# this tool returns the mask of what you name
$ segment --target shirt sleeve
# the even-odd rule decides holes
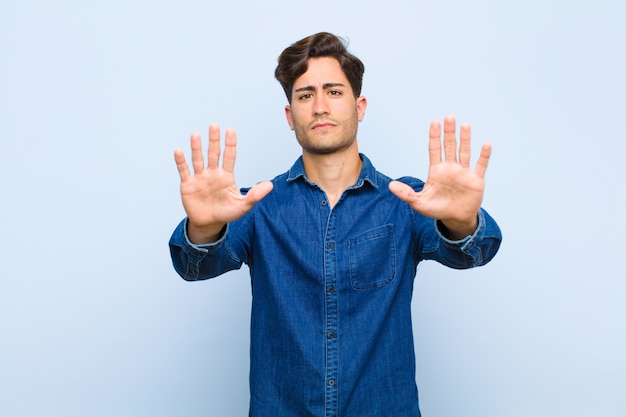
[[[439,262],[447,266],[457,269],[465,269],[484,265],[491,261],[497,252],[501,243],[502,235],[499,227],[495,221],[485,210],[481,208],[478,214],[478,225],[474,233],[460,240],[451,240],[442,233],[443,225],[438,221],[434,221],[435,225],[434,228],[436,235],[436,239],[431,239],[432,244],[424,249],[422,255],[423,259],[431,259]]]
[[[230,225],[226,226],[219,240],[213,243],[200,245],[190,242],[187,233],[187,219],[185,218],[177,227],[170,238],[169,245],[173,266],[177,273],[184,279],[188,281],[202,280],[212,278],[231,270],[239,269],[243,262],[238,260],[229,252],[226,242],[229,233]]]

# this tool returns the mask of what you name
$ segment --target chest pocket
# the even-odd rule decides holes
[[[392,224],[388,224],[367,231],[358,236],[349,238],[348,247],[351,284],[354,290],[369,290],[384,286],[393,281],[396,275],[396,249],[394,235],[394,229]]]

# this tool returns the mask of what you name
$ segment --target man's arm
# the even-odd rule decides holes
[[[496,254],[500,246],[502,239],[502,235],[499,227],[495,221],[484,209],[480,209],[478,215],[478,222],[476,230],[460,239],[451,239],[444,226],[440,221],[435,221],[435,227],[438,237],[434,236],[429,242],[432,246],[422,253],[423,259],[431,259],[450,267],[457,269],[463,269],[476,267],[484,265],[490,261]]]
[[[220,130],[218,124],[211,124],[209,128],[209,142],[206,168],[202,150],[200,134],[192,134],[191,141],[193,175],[191,174],[182,150],[177,149],[174,155],[181,181],[180,188],[183,205],[188,217],[180,223],[173,233],[169,243],[171,256],[174,268],[185,280],[195,280],[211,278],[227,271],[239,268],[243,262],[232,258],[223,246],[229,223],[241,218],[252,208],[254,204],[266,196],[273,189],[273,184],[268,181],[262,182],[251,188],[245,195],[241,193],[234,180],[234,168],[236,156],[236,132],[230,129],[226,131],[222,166],[218,167],[221,154],[220,143]]]
[[[242,264],[242,260],[235,259],[232,255],[232,251],[227,248],[226,241],[229,229],[232,223],[226,226],[223,233],[216,242],[207,244],[195,244],[190,241],[186,231],[188,228],[188,219],[184,219],[175,229],[169,241],[169,248],[173,266],[177,273],[184,279],[188,281],[202,280],[212,278],[220,275],[231,270],[239,269]]]

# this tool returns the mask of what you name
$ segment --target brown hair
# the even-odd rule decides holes
[[[278,63],[275,73],[275,77],[280,83],[290,104],[293,85],[296,79],[307,71],[309,58],[317,57],[333,57],[338,61],[352,88],[355,97],[359,97],[361,93],[362,81],[364,70],[364,66],[361,60],[347,51],[346,42],[341,38],[326,32],[321,32],[305,38],[291,45],[282,52],[278,59]]]

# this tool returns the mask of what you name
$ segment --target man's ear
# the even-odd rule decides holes
[[[365,111],[367,106],[367,99],[363,96],[359,96],[357,99],[357,106],[358,120],[360,123],[363,119],[365,115]]]
[[[286,105],[285,108],[285,115],[288,123],[291,129],[291,130],[295,130],[293,119],[293,116],[291,110],[290,105]]]

